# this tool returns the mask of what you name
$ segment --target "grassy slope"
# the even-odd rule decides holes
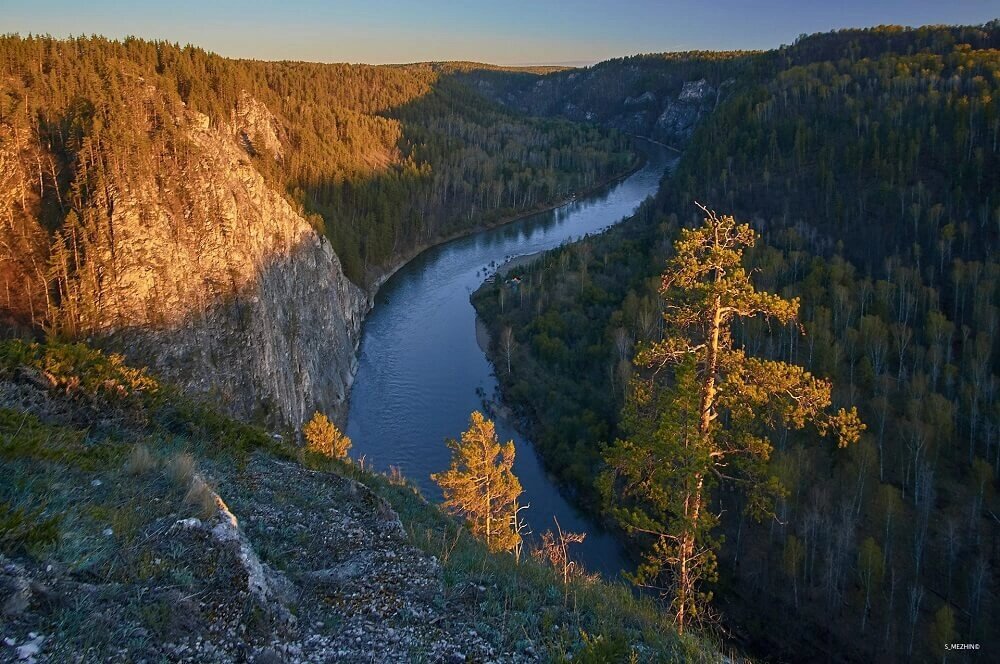
[[[353,479],[365,485],[398,514],[406,530],[403,543],[391,543],[413,566],[440,564],[443,586],[427,603],[446,617],[439,632],[475,632],[488,648],[515,658],[536,656],[555,661],[627,661],[718,660],[716,649],[699,638],[678,638],[663,612],[622,585],[580,580],[563,588],[550,568],[530,560],[517,564],[511,556],[489,554],[454,521],[426,502],[412,487],[353,465],[301,454],[260,430],[223,418],[147,375],[80,345],[31,345],[15,341],[0,343],[0,454],[5,470],[0,477],[0,555],[5,571],[0,587],[13,598],[17,579],[32,579],[25,606],[5,618],[2,636],[29,644],[29,631],[46,635],[42,656],[111,659],[173,656],[187,634],[199,634],[222,653],[229,633],[257,649],[287,636],[289,628],[238,589],[247,584],[230,555],[202,532],[176,532],[179,518],[213,519],[214,507],[191,488],[194,472],[206,479],[230,505],[261,561],[296,582],[311,568],[331,563],[308,558],[334,555],[316,543],[340,536],[334,515],[352,513],[358,523],[378,522],[379,500],[365,513],[357,508]],[[338,626],[352,624],[350,598],[304,593],[291,606],[301,625],[327,624],[315,638],[339,639]],[[431,657],[418,639],[411,656]],[[400,613],[388,606],[385,625]]]

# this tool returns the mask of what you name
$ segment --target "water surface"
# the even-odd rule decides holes
[[[447,469],[451,458],[444,439],[460,437],[473,410],[482,410],[482,394],[493,395],[497,385],[494,370],[476,341],[476,316],[469,297],[485,280],[484,268],[512,257],[547,250],[599,231],[629,216],[644,199],[655,193],[663,173],[675,160],[672,154],[650,144],[647,163],[639,171],[596,194],[583,197],[564,206],[441,245],[423,253],[402,268],[382,286],[362,331],[358,371],[351,392],[347,431],[353,441],[352,456],[363,456],[380,471],[395,465],[432,500],[441,500],[441,492],[429,475]],[[531,506],[523,513],[534,534],[553,527],[552,517],[556,515],[564,530],[588,532],[585,542],[575,547],[575,555],[587,568],[614,577],[624,566],[624,555],[615,539],[568,502],[545,471],[531,443],[507,422],[497,421],[497,431],[502,440],[514,439],[516,448],[515,471],[525,491],[520,502]]]

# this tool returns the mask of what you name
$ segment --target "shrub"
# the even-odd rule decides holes
[[[42,344],[13,339],[0,342],[0,373],[8,373],[22,366],[38,371],[41,377],[54,390],[60,391],[71,397],[83,395],[116,403],[131,399],[137,404],[149,405],[160,389],[158,382],[143,369],[138,369],[128,366],[122,356],[117,354],[106,354],[79,343],[72,344],[53,342]]]
[[[305,425],[303,432],[306,442],[306,447],[308,451],[339,459],[346,458],[352,444],[350,438],[343,434],[324,414],[316,412],[310,421]]]

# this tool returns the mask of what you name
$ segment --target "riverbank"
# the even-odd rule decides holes
[[[493,336],[486,321],[477,312],[475,322],[475,333],[476,343],[493,369],[497,384],[495,396],[483,395],[483,405],[490,417],[502,420],[526,439],[536,441],[540,433],[538,417],[522,404],[509,403],[509,376],[501,377],[499,367],[503,366],[503,359],[493,343]],[[539,459],[549,481],[563,497],[577,508],[581,510],[608,532],[613,531],[613,525],[605,521],[601,513],[581,497],[577,487],[554,474],[549,466],[549,460],[539,452]],[[518,267],[529,265],[543,256],[545,252],[536,253],[514,258],[498,268],[496,274],[501,278]],[[485,289],[490,287],[492,283],[484,282],[481,287],[470,295],[470,304]]]
[[[345,397],[332,414],[339,426],[346,427],[352,389],[359,366],[358,355],[365,322],[375,305],[376,298],[383,285],[395,274],[426,252],[456,240],[505,226],[538,214],[558,209],[624,180],[637,172],[646,165],[649,156],[642,150],[636,148],[636,157],[629,169],[610,178],[605,179],[589,187],[579,190],[560,200],[539,205],[529,210],[522,210],[515,214],[503,216],[491,222],[477,224],[417,245],[400,255],[389,267],[369,270],[364,283],[358,285],[366,295],[363,309],[359,313],[361,319],[358,325],[359,333],[353,341],[352,359],[349,372],[345,379]],[[640,136],[633,137],[653,144],[657,142]]]
[[[651,138],[646,136],[642,136],[637,134],[631,134],[632,137],[647,141],[654,144],[659,146],[673,151],[679,155],[682,154],[682,150],[676,147]]]
[[[404,253],[388,267],[380,269],[371,269],[366,276],[366,283],[360,285],[373,301],[382,285],[402,268],[425,252],[458,239],[511,224],[534,215],[558,209],[624,180],[637,172],[646,165],[649,156],[641,150],[636,150],[636,158],[630,168],[614,176],[602,180],[588,187],[574,191],[568,196],[560,200],[547,202],[513,214],[503,216],[491,222],[481,222],[471,227],[459,230],[419,244]],[[657,141],[640,136],[633,136],[633,138],[660,145]]]
[[[503,257],[535,254],[597,232],[628,216],[658,188],[664,171],[673,160],[667,151],[647,142],[636,141],[648,158],[644,167],[621,182],[613,183],[591,196],[581,197],[558,213],[540,213],[523,220],[512,228],[494,228],[426,250],[380,285],[375,306],[366,319],[358,356],[359,368],[351,392],[346,432],[354,442],[353,452],[382,469],[396,467],[419,486],[422,493],[434,502],[440,497],[440,489],[430,477],[448,467],[451,455],[444,441],[455,438],[467,426],[470,412],[483,409],[483,397],[492,398],[497,394],[495,373],[475,337],[475,313],[468,296],[484,282],[483,265],[492,273]],[[553,515],[564,529],[589,534],[574,556],[588,568],[612,578],[629,565],[622,556],[618,542],[571,504],[543,466],[531,440],[524,437],[508,418],[498,417],[497,432],[504,440],[513,439],[518,450],[515,468],[531,507],[526,516],[536,534],[553,527]]]
[[[542,428],[541,423],[546,409],[558,408],[558,392],[549,393],[530,388],[534,378],[516,360],[534,341],[522,337],[514,350],[514,374],[507,374],[504,370],[506,358],[492,342],[501,329],[493,316],[498,315],[497,290],[512,275],[521,276],[523,282],[533,284],[531,293],[536,292],[532,275],[544,258],[545,251],[516,255],[496,268],[489,279],[478,284],[469,296],[476,311],[476,341],[493,371],[497,386],[491,402],[518,431],[538,449],[542,465],[551,482],[561,494],[590,517],[598,521],[602,519],[596,494],[582,483],[587,471],[580,455],[553,456],[553,445],[565,447],[565,443],[553,443],[551,433]],[[617,219],[590,235],[596,238],[613,227],[622,231]],[[570,430],[575,426],[587,426],[579,423],[565,423]],[[516,296],[510,302],[510,307],[517,308]],[[658,145],[656,141],[647,141],[651,144]],[[671,157],[670,162],[676,163],[676,159]],[[572,464],[582,464],[576,469]],[[582,233],[577,241],[583,240]]]

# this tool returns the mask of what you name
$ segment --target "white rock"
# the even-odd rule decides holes
[[[16,651],[19,659],[24,660],[30,659],[39,654],[40,650],[39,644],[33,641],[18,647]]]

